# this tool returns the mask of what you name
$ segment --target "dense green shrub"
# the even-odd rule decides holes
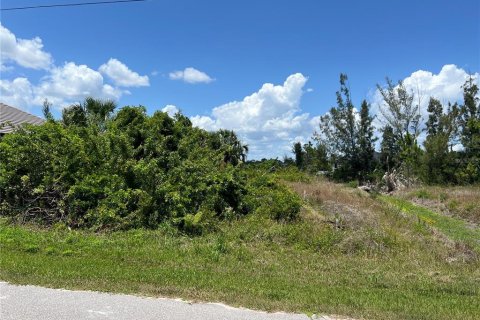
[[[284,185],[275,181],[271,177],[264,175],[256,175],[249,182],[248,191],[249,191],[246,197],[246,204],[247,208],[254,209],[258,213],[269,217],[277,221],[292,221],[298,218],[301,206],[301,201],[297,194],[292,191]]]
[[[62,121],[50,120],[39,126],[26,126],[0,139],[0,214],[13,217],[21,221],[32,220],[49,225],[60,221],[72,227],[81,227],[99,229],[124,229],[140,227],[154,228],[166,220],[188,232],[198,233],[209,228],[213,219],[230,219],[256,210],[268,212],[271,217],[277,220],[292,220],[299,211],[299,202],[287,189],[273,182],[250,183],[242,165],[247,149],[231,131],[208,132],[194,127],[188,118],[180,114],[171,117],[164,112],[156,112],[151,116],[147,115],[145,107],[124,107],[114,114],[112,104],[88,98],[85,103],[64,109]]]

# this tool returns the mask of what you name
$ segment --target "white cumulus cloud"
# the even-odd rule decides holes
[[[425,121],[428,119],[427,105],[431,97],[440,100],[446,109],[449,102],[453,104],[456,102],[463,103],[463,91],[462,87],[470,75],[467,71],[453,64],[447,64],[442,67],[438,74],[429,71],[419,70],[414,72],[403,80],[405,87],[415,96],[414,103],[420,105],[420,114],[422,118],[421,128],[424,128]],[[377,129],[382,128],[384,121],[380,109],[384,103],[381,95],[379,91],[375,89],[370,100],[372,107],[372,113],[378,115],[374,122]],[[424,131],[418,138],[419,143],[422,144],[426,136]],[[479,74],[475,73],[473,76],[476,82],[480,85],[479,78]]]
[[[8,105],[17,106],[24,109],[28,109],[34,97],[33,87],[27,78],[22,77],[18,77],[11,81],[7,80],[0,79],[0,92],[1,102],[8,104]]]
[[[62,67],[57,67],[52,70],[50,75],[44,78],[41,82],[35,89],[36,97],[42,100],[48,98],[55,106],[63,106],[72,102],[78,102],[89,96],[106,99],[118,100],[123,92],[104,82],[103,76],[97,71],[92,69],[85,65],[78,65],[72,62],[68,62]],[[35,102],[39,104],[40,100]]]
[[[29,109],[33,106],[40,106],[46,98],[57,108],[62,108],[70,104],[78,102],[90,96],[105,99],[118,100],[121,96],[125,92],[104,82],[103,76],[97,71],[92,69],[85,65],[77,65],[72,62],[67,62],[64,66],[52,68],[47,76],[46,76],[36,85],[31,84],[28,79],[19,77],[13,80],[0,80],[0,90],[2,102],[24,109]]]
[[[189,83],[193,84],[200,83],[209,83],[215,80],[212,78],[204,72],[203,72],[191,67],[188,67],[183,70],[170,72],[168,77],[172,80],[180,80]]]
[[[300,106],[301,98],[304,92],[303,88],[308,79],[300,73],[296,73],[289,76],[282,85],[275,85],[267,82],[256,92],[246,97],[241,101],[233,101],[217,107],[213,109],[211,116],[195,116],[191,118],[194,125],[208,130],[229,129],[236,131],[239,135],[250,147],[250,155],[254,158],[266,156],[280,156],[291,153],[291,145],[296,140],[306,141],[313,132],[314,127],[308,113],[300,113]]]
[[[35,85],[28,79],[22,76],[13,76],[9,79],[3,76],[0,80],[0,97],[2,102],[24,109],[41,106],[45,98],[49,100],[55,108],[60,109],[73,103],[79,102],[89,96],[102,99],[119,100],[122,95],[131,93],[126,88],[130,87],[149,86],[149,76],[142,76],[131,70],[124,64],[118,60],[113,58],[96,70],[84,64],[77,64],[73,62],[67,62],[60,66],[54,65],[51,55],[43,51],[42,41],[39,37],[29,40],[19,39],[9,30],[0,24],[1,57],[0,62],[0,72],[13,69],[11,64],[15,63],[24,67],[44,70],[44,75]],[[106,78],[111,79],[109,84]],[[102,73],[107,76],[105,79]]]
[[[22,67],[34,69],[47,69],[51,66],[53,61],[51,55],[43,50],[43,44],[41,39],[37,37],[30,39],[19,39],[9,30],[0,23],[0,41],[1,45],[0,52],[0,68],[3,72],[11,67],[6,66],[7,63],[14,62]]]
[[[99,71],[103,74],[107,75],[111,79],[113,80],[116,85],[124,87],[132,87],[149,86],[149,77],[145,75],[146,76],[140,76],[138,73],[131,70],[124,64],[117,59],[111,58],[107,63],[100,66]]]
[[[466,80],[470,77],[469,73],[453,64],[449,64],[443,66],[439,73],[435,74],[429,71],[419,70],[414,72],[403,80],[404,85],[409,91],[415,95],[414,103],[420,104],[420,110],[423,117],[427,116],[427,106],[431,97],[438,99],[446,106],[449,103],[462,102],[463,96],[463,91],[462,87]],[[376,89],[371,97],[372,109],[378,111],[384,100]],[[478,82],[480,74],[476,73],[472,75]]]
[[[174,105],[167,105],[160,111],[165,112],[171,117],[172,117],[177,113],[179,112],[179,109]]]
[[[408,77],[403,80],[406,87],[411,89],[421,97],[421,102],[422,106],[426,106],[431,96],[437,98],[446,105],[449,101],[453,103],[462,100],[463,96],[463,91],[462,86],[469,77],[469,73],[453,64],[449,64],[443,66],[439,73],[435,74],[429,71],[419,70],[413,73]],[[474,76],[478,80],[478,73],[474,74]]]

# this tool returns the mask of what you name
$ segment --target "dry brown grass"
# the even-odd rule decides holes
[[[480,186],[455,186],[451,187],[437,186],[426,186],[424,187],[418,187],[404,190],[398,193],[399,196],[435,211],[448,215],[459,217],[473,224],[478,227],[480,223]]]
[[[473,250],[461,242],[454,241],[434,228],[424,226],[415,215],[409,215],[364,191],[319,178],[310,182],[288,182],[289,186],[299,194],[306,201],[302,214],[303,219],[317,225],[327,225],[333,228],[345,231],[341,240],[337,245],[342,253],[354,253],[360,250],[371,252],[385,252],[394,247],[398,250],[401,246],[408,248],[413,242],[422,244],[427,247],[436,247],[437,257],[444,261],[475,261],[479,258]],[[471,196],[475,192],[467,188],[458,189],[451,195],[459,202],[462,196],[466,204],[479,200]],[[412,191],[401,193],[400,197],[407,197]],[[432,202],[434,200],[423,198],[423,200]],[[443,189],[438,189],[437,194]]]
[[[380,205],[366,193],[360,190],[346,187],[323,179],[319,179],[311,183],[297,182],[291,182],[287,184],[294,190],[305,200],[317,210],[318,214],[322,215],[326,221],[334,223],[337,219],[337,224],[341,223],[341,227],[356,228],[367,225],[374,226],[378,225]]]
[[[382,203],[366,192],[322,179],[318,179],[308,183],[302,182],[289,182],[288,185],[300,195],[306,203],[302,218],[313,223],[327,225],[334,229],[343,230],[341,239],[336,245],[342,253],[349,254],[359,252],[385,252],[394,247],[398,248],[399,244],[418,240],[419,235],[412,231],[411,221],[399,217],[399,212],[391,210]]]

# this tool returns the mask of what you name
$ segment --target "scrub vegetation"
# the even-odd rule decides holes
[[[369,319],[477,319],[480,312],[480,249],[479,156],[480,104],[477,97],[478,89],[471,80],[464,85],[464,104],[444,107],[434,99],[430,101],[427,139],[422,150],[416,141],[421,129],[414,99],[401,83],[379,87],[385,101],[383,113],[389,122],[382,130],[381,154],[376,155],[373,119],[364,100],[358,114],[351,100],[346,75],[341,75],[336,107],[321,119],[320,130],[312,143],[293,145],[295,159],[246,161],[248,147],[230,130],[210,132],[194,127],[187,117],[179,113],[173,116],[158,111],[149,116],[143,106],[127,106],[116,111],[113,102],[90,99],[64,109],[61,120],[53,119],[47,102],[43,108],[47,122],[39,126],[25,126],[0,138],[0,279],[19,284],[32,284],[59,288],[82,289],[221,302],[255,309],[339,315]],[[382,179],[384,171],[388,177],[402,177],[406,183]],[[453,144],[462,143],[463,149],[454,151]],[[390,190],[392,185],[408,187],[400,190]]]
[[[477,233],[466,231],[458,237],[446,233],[414,206],[407,208],[408,214],[400,205],[406,200],[378,197],[351,187],[308,176],[294,169],[265,170],[259,167],[246,169],[248,175],[263,175],[283,186],[297,192],[302,201],[302,208],[297,219],[289,222],[275,220],[266,214],[251,214],[217,221],[215,229],[194,236],[165,221],[154,230],[142,228],[123,231],[96,231],[81,229],[69,229],[65,223],[56,223],[47,229],[36,224],[18,225],[3,219],[0,225],[0,279],[16,283],[75,289],[83,289],[157,296],[179,297],[196,301],[219,301],[232,305],[274,311],[304,312],[308,314],[339,314],[356,318],[379,319],[475,319],[480,311],[480,264]],[[459,230],[470,230],[453,216],[451,221],[457,221]]]
[[[152,116],[148,116],[144,107],[125,107],[114,113],[115,104],[108,101],[101,101],[89,98],[82,104],[72,106],[64,110],[61,122],[54,120],[46,103],[45,112],[48,122],[40,126],[26,126],[0,139],[0,214],[20,222],[33,221],[47,226],[62,222],[73,228],[88,228],[92,230],[124,230],[134,228],[155,228],[165,221],[186,232],[199,233],[214,227],[217,220],[229,219],[261,211],[276,220],[295,220],[301,207],[298,197],[282,185],[266,176],[248,176],[240,166],[244,161],[248,148],[240,142],[234,132],[225,130],[210,132],[194,127],[188,118],[178,113],[173,118],[163,112],[155,112]]]

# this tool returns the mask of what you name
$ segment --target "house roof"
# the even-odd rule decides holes
[[[23,124],[34,124],[38,125],[43,123],[46,121],[41,118],[2,103],[0,103],[0,134],[9,133],[13,131],[17,127]]]

